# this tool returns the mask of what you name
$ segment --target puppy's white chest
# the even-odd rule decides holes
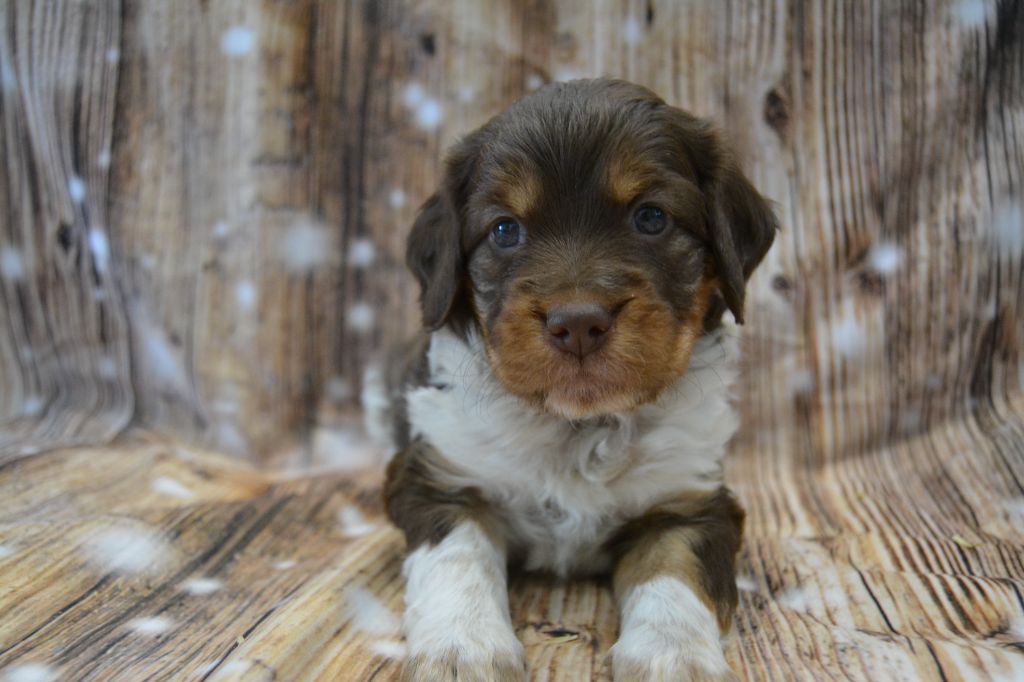
[[[409,423],[413,434],[430,442],[447,462],[441,482],[447,485],[473,487],[480,490],[494,508],[508,535],[510,549],[523,555],[527,568],[550,570],[560,574],[605,569],[603,545],[622,523],[681,493],[716,489],[721,483],[721,458],[738,422],[728,400],[728,389],[735,375],[736,340],[733,334],[722,333],[699,341],[691,358],[691,369],[657,401],[632,413],[575,423],[534,409],[501,388],[472,339],[467,343],[446,332],[436,332],[432,340],[429,358],[433,385],[410,390],[407,395]]]

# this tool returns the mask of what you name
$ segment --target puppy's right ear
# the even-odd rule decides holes
[[[477,131],[456,145],[446,159],[444,180],[440,189],[423,205],[411,231],[407,244],[406,262],[421,286],[421,307],[424,326],[431,330],[439,329],[462,311],[467,310],[464,287],[465,273],[465,255],[462,240],[462,210],[467,200],[479,150],[481,131]]]
[[[424,326],[433,331],[444,325],[452,311],[460,289],[463,267],[460,239],[459,221],[446,192],[442,189],[429,198],[421,208],[408,239],[406,257],[407,265],[416,277],[421,289],[421,307]]]

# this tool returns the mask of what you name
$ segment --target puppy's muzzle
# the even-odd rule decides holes
[[[546,336],[550,344],[560,351],[577,356],[581,361],[584,357],[600,348],[607,340],[612,333],[615,320],[615,314],[600,304],[575,302],[554,307],[546,314]]]

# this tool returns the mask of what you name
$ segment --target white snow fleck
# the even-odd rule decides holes
[[[465,85],[460,87],[457,95],[460,102],[465,103],[472,102],[476,96],[475,90],[471,86]]]
[[[2,672],[2,678],[3,682],[50,682],[57,679],[57,672],[53,667],[37,663],[26,663],[7,667]]]
[[[399,630],[399,618],[365,588],[351,588],[347,593],[344,608],[345,617],[351,621],[354,628],[360,631],[378,635],[386,635],[397,634]]]
[[[527,78],[526,82],[526,86],[528,90],[536,90],[544,85],[544,81],[543,77],[535,73],[531,73]]]
[[[369,648],[375,653],[386,658],[393,660],[401,660],[405,658],[407,654],[407,647],[403,642],[396,640],[383,639],[370,642]]]
[[[366,333],[372,331],[374,327],[376,316],[375,310],[369,303],[363,302],[359,302],[349,308],[346,320],[348,327],[354,331],[361,333]]]
[[[1022,524],[1024,521],[1024,498],[1008,499],[1002,504],[1009,516],[1018,518]]]
[[[88,232],[89,246],[97,269],[101,272],[105,272],[108,266],[110,253],[109,248],[109,243],[105,233],[99,227],[92,227]]]
[[[134,305],[135,314],[132,319],[139,343],[140,355],[147,376],[160,388],[186,394],[190,388],[184,366],[184,362],[178,349],[174,347],[167,333],[163,328],[152,321],[141,305]]]
[[[206,595],[211,594],[222,589],[223,583],[219,580],[208,578],[195,578],[189,580],[184,583],[184,587],[186,591],[193,595]]]
[[[419,105],[425,98],[425,92],[423,86],[416,82],[409,82],[404,88],[402,94],[402,100],[405,106],[411,109]]]
[[[79,177],[75,175],[71,175],[68,181],[68,190],[72,200],[77,203],[81,203],[86,198],[86,187],[84,181]]]
[[[306,221],[301,221],[288,228],[281,237],[279,243],[280,256],[286,268],[293,272],[300,273],[321,267],[329,263],[334,252],[334,241],[332,233],[325,228]]]
[[[222,239],[229,235],[230,229],[230,224],[226,221],[221,220],[215,223],[213,227],[213,234],[215,238]]]
[[[389,196],[389,203],[392,208],[397,210],[403,208],[407,203],[407,198],[405,192],[399,188],[391,189]]]
[[[128,623],[128,627],[133,631],[139,634],[152,636],[161,634],[166,632],[173,626],[173,622],[169,619],[164,617],[157,616],[155,617],[146,617],[134,619]]]
[[[844,311],[843,316],[834,323],[831,333],[831,340],[834,348],[842,357],[851,358],[859,356],[864,350],[866,341],[864,330],[857,320],[851,305]]]
[[[235,423],[230,419],[224,419],[218,422],[214,438],[214,442],[218,449],[231,453],[240,454],[246,454],[249,449],[249,444],[247,439]]]
[[[22,280],[25,274],[25,269],[22,257],[20,251],[11,247],[3,247],[0,251],[0,274],[5,279],[12,281]]]
[[[367,521],[359,508],[353,505],[346,505],[339,510],[337,514],[338,521],[341,526],[343,535],[349,538],[361,537],[370,533],[377,529],[377,524]]]
[[[846,607],[849,602],[846,591],[840,585],[830,585],[823,591],[823,598],[824,604],[828,609],[837,610]]]
[[[1024,640],[1024,616],[1017,614],[1009,622],[1007,628],[1008,632],[1015,640]]]
[[[806,591],[800,588],[792,588],[777,595],[776,600],[779,604],[794,611],[807,612],[810,607],[810,600]]]
[[[156,493],[185,500],[195,498],[195,493],[179,481],[169,477],[159,477],[152,482],[152,490]]]
[[[211,671],[215,669],[218,665],[220,661],[210,661],[195,668],[195,674],[199,676],[204,676]]]
[[[119,524],[99,532],[87,548],[91,561],[99,568],[127,573],[135,573],[157,569],[171,559],[173,550],[161,536],[151,529],[138,525]]]
[[[878,242],[871,250],[869,254],[868,259],[871,268],[875,271],[882,274],[890,274],[896,271],[902,260],[902,254],[900,250],[896,245],[886,242]]]
[[[250,661],[243,659],[233,661],[229,662],[219,669],[222,672],[228,674],[234,673],[239,674],[248,670],[252,667],[252,663]]]
[[[815,382],[814,374],[810,369],[804,368],[798,368],[791,371],[787,378],[787,385],[791,393],[795,395],[805,395],[809,393],[813,390]]]
[[[966,28],[975,28],[983,26],[986,23],[988,10],[986,4],[983,0],[964,0],[951,6],[951,11],[954,19],[960,22]]]
[[[749,591],[747,592],[757,591],[757,584],[750,576],[742,575],[737,575],[736,580],[737,588],[742,591]]]
[[[96,163],[99,168],[104,169],[108,168],[111,164],[112,158],[110,151],[103,151],[97,156]]]
[[[352,267],[359,268],[365,268],[370,266],[376,261],[376,248],[374,243],[371,239],[365,238],[355,240],[351,245],[349,252],[349,263]]]
[[[554,70],[553,77],[555,81],[560,82],[568,81],[577,79],[581,77],[580,73],[572,67],[568,66],[559,66]]]
[[[256,285],[250,280],[246,279],[238,282],[235,287],[235,299],[240,308],[245,311],[250,311],[254,309],[258,301],[258,291]]]
[[[220,47],[223,53],[228,56],[242,56],[248,54],[254,49],[256,40],[252,30],[244,26],[234,26],[224,31],[221,35]]]
[[[991,676],[991,682],[1024,682],[1024,660],[1019,655],[1008,657],[1001,662],[1001,670]]]
[[[102,357],[98,363],[98,374],[100,378],[109,381],[116,379],[118,375],[118,369],[116,361],[112,358],[108,357]]]
[[[353,393],[352,386],[345,378],[335,376],[328,380],[325,385],[325,393],[328,399],[335,403],[343,402],[352,397]]]
[[[624,42],[631,45],[635,45],[641,41],[644,33],[640,23],[635,17],[629,17],[624,23],[622,29],[622,37]]]
[[[293,560],[284,560],[276,562],[271,566],[276,570],[283,571],[288,570],[296,566],[297,562]]]
[[[148,271],[152,271],[156,266],[156,258],[151,254],[141,254],[138,259],[140,267]]]
[[[0,87],[6,90],[16,90],[18,87],[18,80],[14,70],[9,67],[8,60],[0,61]]]
[[[992,239],[996,248],[1013,256],[1024,254],[1024,205],[1020,200],[1012,199],[1005,199],[995,209],[992,221]]]
[[[111,47],[106,51],[105,56],[106,61],[110,64],[117,64],[120,60],[121,54],[119,48],[115,47]]]
[[[416,121],[419,126],[426,130],[434,130],[439,126],[443,119],[444,112],[440,102],[432,98],[428,98],[419,105],[416,111]]]
[[[4,544],[0,544],[0,559],[5,558],[12,555],[15,551],[9,546]]]
[[[22,415],[29,417],[35,417],[42,413],[45,406],[44,400],[38,396],[31,396],[26,398],[22,407]]]
[[[319,427],[314,430],[312,440],[313,460],[334,472],[354,472],[368,469],[381,462],[381,453],[360,428],[332,427]],[[349,516],[343,523],[350,526],[350,536],[362,535],[360,526],[366,522],[360,517]],[[372,530],[373,526],[366,526]]]

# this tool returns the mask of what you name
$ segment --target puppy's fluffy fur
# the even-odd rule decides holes
[[[735,324],[722,321],[727,309],[742,322],[745,281],[771,245],[777,224],[770,208],[744,177],[710,125],[666,104],[647,89],[620,81],[594,80],[552,85],[528,96],[461,141],[450,154],[442,187],[424,206],[409,238],[408,260],[421,285],[425,331],[365,377],[364,398],[371,429],[393,453],[384,490],[388,514],[408,539],[405,631],[411,653],[403,674],[415,680],[517,680],[525,678],[522,650],[509,619],[506,586],[508,564],[564,576],[611,572],[621,614],[621,635],[611,652],[616,680],[730,679],[718,637],[729,629],[737,600],[734,567],[744,515],[721,481],[721,458],[738,422],[728,402],[737,356]]]

